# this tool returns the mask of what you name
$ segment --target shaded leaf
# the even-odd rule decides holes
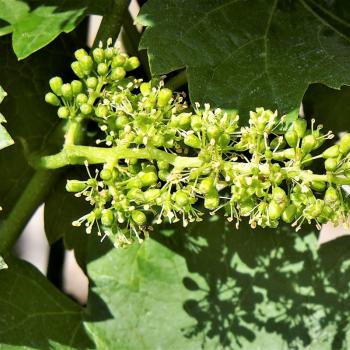
[[[59,122],[55,109],[44,101],[44,96],[49,88],[48,80],[54,75],[63,75],[64,80],[71,76],[69,65],[73,49],[80,46],[84,36],[78,35],[79,31],[75,35],[66,36],[65,44],[59,39],[44,49],[22,62],[18,62],[15,56],[12,52],[10,38],[5,37],[0,40],[0,52],[6,52],[6,55],[2,55],[2,68],[0,74],[0,83],[6,91],[12,91],[0,106],[0,110],[7,118],[7,129],[16,142],[14,146],[0,152],[0,164],[2,171],[2,180],[0,186],[0,192],[1,204],[4,210],[0,215],[5,215],[9,212],[33,173],[33,169],[27,163],[27,154],[34,151],[39,151],[45,146],[45,152],[51,153],[57,151],[57,146],[53,147],[53,144],[60,145],[63,139],[62,130],[54,131]]]
[[[82,309],[72,301],[55,289],[39,271],[28,263],[10,257],[8,261],[9,269],[0,271],[0,347],[7,348],[15,347],[23,349],[48,349],[55,348],[54,343],[57,349],[86,349],[94,346],[86,334],[82,324]]]
[[[212,220],[190,226],[185,230],[178,226],[176,234],[164,236],[156,233],[153,237],[159,241],[148,240],[140,246],[135,245],[125,250],[112,249],[88,264],[92,295],[88,303],[88,314],[91,318],[86,321],[86,327],[99,348],[146,349],[214,349],[221,348],[264,349],[346,349],[350,336],[348,331],[350,314],[347,306],[350,301],[350,237],[345,237],[325,245],[318,251],[317,238],[312,228],[306,227],[297,234],[284,225],[276,230],[259,229],[253,230],[244,225],[236,231],[232,224],[213,218]],[[94,295],[99,295],[101,299],[95,302]],[[105,308],[101,312],[101,300]],[[92,246],[91,251],[97,248]]]
[[[319,3],[315,1],[262,0],[212,1],[200,2],[193,0],[150,0],[144,5],[137,21],[147,27],[141,42],[141,48],[147,48],[152,71],[155,75],[164,74],[186,66],[191,102],[208,102],[216,106],[231,108],[237,107],[244,118],[247,111],[259,106],[273,109],[277,107],[282,114],[298,109],[303,96],[309,84],[313,82],[320,82],[334,88],[350,84],[350,77],[348,73],[350,68],[350,47],[349,22],[339,23],[348,20],[348,16],[338,17],[339,13],[343,14],[350,11],[350,2],[342,1],[342,9],[336,6],[337,2],[323,1]]]

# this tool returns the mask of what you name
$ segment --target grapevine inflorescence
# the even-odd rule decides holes
[[[138,59],[120,52],[109,43],[105,49],[101,46],[93,50],[90,56],[83,48],[75,52],[76,61],[72,63],[72,69],[79,79],[65,84],[59,76],[50,80],[51,91],[45,96],[47,102],[58,107],[58,116],[68,120],[66,140],[62,155],[67,164],[85,163],[87,167],[100,163],[104,165],[92,175],[88,169],[89,178],[85,181],[69,180],[65,188],[79,197],[83,196],[92,206],[92,211],[72,223],[75,227],[85,223],[88,234],[96,227],[99,235],[110,236],[117,246],[123,246],[148,236],[154,223],[181,221],[185,227],[189,222],[202,221],[204,207],[211,215],[220,211],[231,221],[235,220],[237,228],[243,217],[248,217],[251,227],[277,227],[280,220],[290,224],[298,230],[304,222],[314,221],[319,228],[322,223],[330,221],[336,224],[345,221],[348,215],[350,204],[341,186],[350,183],[350,134],[345,134],[338,143],[316,154],[324,141],[333,137],[331,133],[322,134],[320,126],[316,127],[312,119],[309,130],[305,119],[299,118],[288,124],[285,117],[278,117],[277,113],[259,108],[250,113],[249,126],[238,127],[238,114],[220,109],[211,109],[209,104],[189,106],[184,94],[176,93],[165,87],[162,80],[142,81],[126,74],[140,65]],[[75,145],[69,135],[77,124],[81,125],[87,120],[95,122],[100,130],[96,141],[97,147]],[[309,168],[314,159],[324,158],[325,174],[314,174]],[[48,167],[55,167],[52,162],[63,157],[48,156],[45,160]]]

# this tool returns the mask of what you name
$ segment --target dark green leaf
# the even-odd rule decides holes
[[[55,289],[40,272],[28,263],[12,258],[6,259],[10,268],[0,271],[0,347],[6,349],[13,346],[19,349],[86,349],[94,346],[86,334],[82,322],[82,310],[79,306]]]
[[[17,199],[33,173],[33,169],[27,163],[27,153],[34,151],[38,151],[45,145],[45,152],[52,152],[56,150],[49,147],[53,141],[60,144],[53,132],[58,123],[55,109],[44,101],[44,96],[49,88],[48,80],[55,75],[63,75],[65,79],[71,75],[69,66],[73,49],[80,46],[82,38],[72,40],[73,36],[66,36],[65,44],[59,39],[43,50],[33,55],[23,62],[18,62],[11,48],[10,38],[1,38],[0,43],[0,52],[6,52],[6,56],[2,54],[2,68],[0,72],[0,84],[9,94],[0,106],[0,111],[7,117],[7,129],[16,142],[14,146],[0,151],[0,164],[2,171],[2,180],[0,186],[0,192],[1,204],[5,214],[10,210]]]
[[[73,193],[68,193],[65,189],[67,179],[78,179],[86,177],[85,169],[83,168],[80,173],[78,170],[71,170],[66,173],[52,191],[45,204],[45,210],[44,214],[46,236],[50,245],[62,238],[67,249],[74,249],[76,258],[80,266],[85,270],[86,246],[90,236],[87,235],[85,231],[85,226],[77,227],[72,226],[72,222],[78,219],[89,212],[91,208],[89,204],[81,198],[76,198]]]
[[[305,115],[310,118],[315,118],[318,124],[323,124],[325,131],[331,130],[335,133],[343,131],[350,131],[350,87],[345,86],[338,90],[332,89],[320,84],[313,84],[308,89],[304,97],[303,103]]]
[[[245,349],[347,349],[349,336],[350,268],[350,237],[345,237],[324,245],[321,250],[317,251],[317,237],[310,226],[296,233],[283,226],[276,230],[261,229],[253,230],[244,225],[237,231],[232,224],[214,218],[210,221],[190,226],[186,231],[179,226],[172,236],[153,235],[159,241],[149,240],[140,246],[135,245],[125,250],[112,249],[89,264],[87,270],[91,279],[92,291],[88,304],[88,319],[86,326],[99,348],[146,349],[216,349],[220,348]]]
[[[191,0],[149,0],[142,9],[137,21],[147,27],[140,46],[148,49],[152,72],[157,75],[167,73],[186,66],[191,102],[208,102],[214,105],[229,108],[238,108],[241,114],[260,106],[273,109],[277,107],[282,114],[298,109],[303,96],[309,84],[313,82],[321,82],[334,88],[350,84],[350,77],[348,73],[350,69],[350,40],[348,16],[350,5],[350,1],[341,1],[342,6],[337,6],[338,2],[334,1],[276,0],[199,1]]]

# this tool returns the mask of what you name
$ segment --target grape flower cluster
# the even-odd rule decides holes
[[[124,246],[136,241],[140,242],[151,233],[153,224],[181,222],[184,227],[195,221],[201,221],[206,210],[211,214],[220,212],[237,225],[245,216],[253,229],[257,226],[276,228],[281,220],[290,224],[298,230],[304,222],[314,222],[319,229],[321,224],[330,221],[336,225],[347,220],[350,203],[341,185],[350,183],[350,134],[343,135],[338,143],[326,148],[322,144],[333,137],[331,132],[321,133],[322,126],[315,126],[314,119],[309,126],[304,118],[297,118],[290,124],[284,116],[279,117],[276,112],[259,108],[249,114],[249,125],[239,126],[239,116],[234,112],[227,112],[219,108],[213,109],[208,104],[191,106],[187,103],[185,93],[176,93],[165,87],[163,81],[154,79],[146,82],[126,74],[138,67],[140,63],[137,57],[130,57],[111,46],[110,41],[105,48],[101,45],[89,54],[83,49],[75,51],[75,60],[71,66],[78,79],[64,84],[61,78],[55,77],[50,80],[51,91],[44,97],[48,103],[58,107],[57,115],[61,118],[81,123],[89,120],[96,124],[97,130],[94,147],[86,146],[89,152],[85,157],[77,157],[88,169],[88,180],[69,180],[65,188],[79,197],[83,196],[93,206],[90,212],[73,222],[74,226],[85,225],[87,234],[94,229],[103,237],[109,236],[117,247]],[[323,174],[314,174],[309,165],[321,158],[325,170]],[[97,162],[94,155],[100,154],[102,149],[106,156]],[[91,163],[102,163],[91,175]]]

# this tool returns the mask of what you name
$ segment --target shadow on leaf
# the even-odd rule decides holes
[[[350,237],[344,237],[326,244],[318,249],[317,238],[313,228],[307,227],[296,233],[286,226],[282,226],[276,230],[264,229],[253,229],[243,224],[238,231],[231,224],[221,219],[213,217],[209,222],[194,224],[188,230],[178,229],[176,235],[171,236],[157,235],[156,239],[186,259],[187,266],[192,277],[183,277],[183,285],[197,297],[184,301],[183,308],[194,320],[193,326],[182,329],[184,336],[189,338],[203,336],[203,348],[207,338],[216,339],[222,348],[235,348],[259,341],[258,334],[277,335],[281,338],[281,342],[290,349],[303,349],[308,346],[327,345],[327,349],[344,349],[349,340],[350,294],[349,282],[350,276]]]

